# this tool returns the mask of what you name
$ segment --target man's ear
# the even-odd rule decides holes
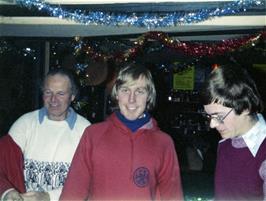
[[[74,101],[75,97],[75,95],[71,95],[71,101]]]

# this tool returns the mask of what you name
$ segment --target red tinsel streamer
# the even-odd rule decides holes
[[[93,59],[99,59],[99,57],[108,58],[112,58],[117,61],[125,61],[134,58],[139,52],[143,50],[143,48],[148,40],[155,40],[160,42],[169,48],[181,54],[185,54],[189,56],[198,57],[208,56],[209,57],[218,55],[222,55],[226,53],[234,51],[238,49],[253,44],[251,43],[255,43],[261,39],[266,39],[266,31],[262,31],[261,33],[255,35],[251,35],[240,38],[223,40],[223,41],[215,43],[214,42],[210,43],[194,42],[182,42],[178,40],[174,40],[169,37],[166,33],[162,32],[149,32],[139,37],[135,43],[135,46],[129,49],[124,52],[116,52],[108,55],[104,55],[96,52],[91,47],[84,43],[82,48],[78,51],[84,52],[85,51],[88,56]]]
[[[236,50],[244,46],[246,46],[256,42],[261,38],[265,39],[266,37],[266,33],[265,31],[256,35],[252,35],[236,39],[232,39],[224,40],[221,42],[208,44],[204,43],[197,43],[174,41],[170,38],[165,33],[159,32],[150,32],[145,35],[145,38],[150,39],[156,40],[161,42],[166,46],[174,50],[187,55],[196,57],[209,56],[222,55],[228,52],[231,52]]]

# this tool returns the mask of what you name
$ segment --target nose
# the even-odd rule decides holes
[[[129,102],[135,102],[136,99],[135,94],[134,92],[130,92],[129,97]]]
[[[50,98],[51,102],[55,102],[56,100],[56,94],[52,93],[51,97]]]
[[[219,124],[215,119],[211,119],[210,122],[210,128],[216,128]]]

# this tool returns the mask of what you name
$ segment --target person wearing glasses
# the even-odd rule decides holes
[[[118,109],[103,122],[92,125],[86,129],[75,154],[60,199],[65,201],[74,200],[94,200],[98,201],[103,200],[140,201],[165,200],[178,201],[183,200],[183,195],[182,191],[178,160],[173,141],[170,136],[160,130],[154,118],[152,118],[149,112],[155,105],[156,93],[155,88],[151,74],[147,68],[139,64],[130,64],[121,69],[112,90],[112,97],[118,105]]]
[[[228,200],[237,200],[241,201],[248,200],[266,200],[266,124],[264,118],[261,113],[263,109],[263,104],[254,81],[248,73],[246,69],[228,64],[220,66],[212,70],[201,90],[201,98],[207,118],[209,119],[211,128],[215,128],[220,134],[222,139],[219,143],[218,147],[216,168],[215,173],[215,200],[227,201]]]

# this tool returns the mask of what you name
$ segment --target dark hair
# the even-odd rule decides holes
[[[112,89],[111,95],[113,100],[116,101],[117,92],[123,84],[133,82],[140,78],[140,77],[144,77],[146,79],[147,83],[148,96],[147,105],[147,110],[150,110],[154,108],[156,101],[156,92],[153,80],[151,73],[146,67],[139,64],[128,64],[128,65],[121,69],[118,75],[114,85]]]
[[[50,70],[49,71],[45,77],[42,83],[41,88],[43,90],[46,79],[51,76],[57,75],[57,74],[68,77],[71,86],[70,87],[72,95],[77,96],[79,91],[77,80],[75,76],[74,72],[68,69],[62,68],[54,68]]]
[[[246,69],[234,65],[223,65],[216,68],[210,73],[208,77],[201,90],[200,97],[203,105],[207,105],[212,103],[216,103],[224,105],[224,106],[234,108],[236,114],[241,114],[244,110],[248,110],[251,114],[263,111],[263,104],[261,98],[254,81],[248,73]]]

